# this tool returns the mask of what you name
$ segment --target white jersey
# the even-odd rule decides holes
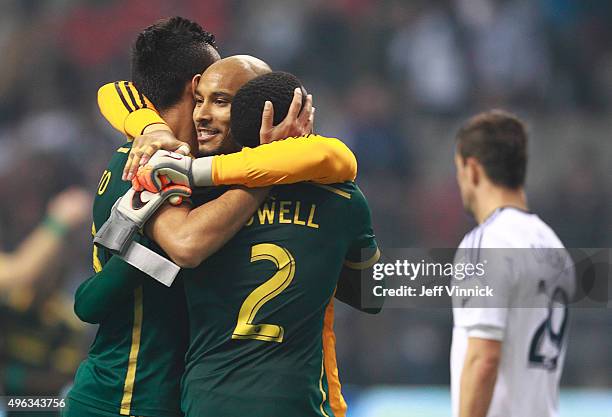
[[[472,257],[471,261],[482,261],[485,253],[497,253],[505,262],[504,267],[492,274],[500,279],[495,286],[496,296],[489,301],[480,299],[475,308],[473,299],[453,297],[454,324],[451,353],[451,389],[453,416],[458,417],[461,375],[467,350],[468,336],[501,341],[502,351],[495,388],[487,417],[541,417],[558,416],[558,390],[564,359],[567,336],[568,314],[567,303],[574,294],[575,275],[571,260],[554,231],[536,215],[514,208],[499,208],[485,221],[465,236],[457,252]],[[486,248],[531,248],[492,251]],[[547,255],[557,256],[556,262],[548,262]],[[537,248],[562,248],[557,250],[544,251]]]

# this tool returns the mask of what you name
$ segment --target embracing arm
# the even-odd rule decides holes
[[[241,229],[266,197],[269,189],[248,190],[240,188],[235,188],[227,191],[219,197],[192,210],[187,203],[177,207],[168,205],[162,206],[146,225],[146,232],[168,255],[177,265],[187,268],[195,267],[219,249]]]
[[[105,84],[98,91],[98,103],[101,113],[114,128],[132,138],[143,134],[147,128],[153,125],[160,129],[165,129],[170,130],[153,105],[144,95],[137,91],[132,82],[124,81],[115,81],[117,82]]]
[[[237,184],[249,187],[259,187],[271,185],[288,184],[306,181],[328,184],[354,180],[357,172],[357,161],[351,150],[341,140],[315,135],[305,137],[291,138],[262,145],[256,148],[244,148],[237,153],[212,157],[212,176],[211,180],[214,185],[224,185]]]
[[[373,290],[375,285],[384,285],[383,281],[372,280],[374,267],[381,257],[381,252],[376,241],[372,224],[371,213],[365,197],[357,187],[350,197],[350,203],[344,216],[348,222],[347,229],[354,233],[348,249],[337,285],[336,298],[354,308],[366,313],[375,314],[380,312],[384,303],[384,297],[375,296]]]
[[[375,281],[371,279],[364,279],[364,277],[372,277],[372,273],[373,265],[379,261],[381,255],[379,249],[377,248],[370,259],[359,263],[355,262],[346,261],[341,271],[336,290],[335,297],[344,303],[356,309],[369,314],[378,314],[382,309],[384,302],[384,298],[373,296],[372,286],[377,285],[384,285],[383,281]],[[365,289],[363,282],[367,284]],[[364,301],[367,306],[364,306]]]

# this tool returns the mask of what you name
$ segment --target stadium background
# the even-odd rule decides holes
[[[93,192],[109,157],[122,140],[97,113],[96,89],[105,82],[129,78],[129,47],[137,32],[162,16],[181,15],[197,21],[216,34],[222,56],[243,52],[261,57],[277,69],[296,73],[314,95],[317,110],[316,131],[343,139],[355,151],[359,161],[359,182],[370,202],[377,236],[382,247],[454,247],[473,224],[462,210],[452,165],[453,135],[461,120],[478,111],[498,106],[514,111],[528,122],[531,136],[527,191],[531,208],[555,229],[568,247],[612,247],[612,140],[612,2],[604,0],[436,0],[391,1],[361,0],[272,1],[174,0],[84,1],[68,0],[2,0],[0,9],[0,246],[8,252],[41,220],[47,200],[66,186],[78,182]],[[451,312],[444,310],[390,310],[372,318],[337,306],[338,363],[353,417],[408,415],[449,415],[448,395]],[[96,328],[82,325],[72,315],[72,294],[80,282],[91,273],[90,232],[87,226],[71,237],[69,248],[33,287],[0,295],[0,372],[6,392],[53,394],[65,386],[84,354]],[[574,311],[563,383],[562,416],[609,416],[612,409],[612,314],[608,309]]]

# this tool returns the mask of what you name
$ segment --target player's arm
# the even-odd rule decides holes
[[[177,139],[170,128],[159,114],[152,103],[136,89],[132,82],[124,81],[117,81],[103,86],[98,90],[98,103],[101,113],[114,128],[126,135],[129,139],[133,139],[133,144],[128,157],[123,175],[123,180],[132,180],[128,175],[131,171],[131,167],[137,168],[141,162],[145,163],[152,154],[159,149],[163,149],[189,154],[189,146]]]
[[[143,279],[149,279],[147,275],[129,264],[117,256],[112,256],[100,271],[90,277],[80,285],[76,292],[74,308],[75,313],[82,321],[94,324],[102,322],[116,307],[120,303],[130,297],[134,288],[142,283]]]
[[[210,156],[193,160],[186,156],[175,154],[165,151],[158,151],[144,168],[139,169],[137,183],[152,193],[161,189],[161,176],[167,176],[173,183],[186,186],[190,188],[211,186],[240,185],[252,188],[309,181],[326,184],[342,182],[354,179],[356,175],[357,165],[355,157],[348,147],[338,140],[315,135],[310,137],[292,138],[263,145],[256,148],[243,148],[240,152],[224,155]]]
[[[183,204],[177,207],[168,205],[162,206],[146,224],[146,232],[168,255],[179,266],[189,268],[195,267],[219,249],[242,228],[267,196],[269,189],[251,189],[235,188],[227,191],[219,197],[192,210],[189,204]]]
[[[380,312],[385,298],[373,296],[373,285],[383,285],[383,281],[375,281],[370,277],[373,277],[373,267],[380,259],[381,253],[376,242],[371,220],[371,214],[366,200],[361,192],[352,193],[351,211],[349,215],[351,222],[350,228],[356,232],[350,247],[346,255],[343,268],[338,281],[335,297],[341,301],[361,311],[372,314]]]
[[[469,337],[467,350],[463,369],[461,374],[459,416],[462,417],[486,417],[492,398],[498,371],[501,355],[502,342],[498,340],[487,339],[475,337]]]
[[[506,237],[496,230],[491,230],[483,237],[479,250],[479,259],[486,259],[485,274],[472,279],[453,279],[453,285],[469,289],[475,286],[484,286],[493,288],[495,297],[467,297],[457,296],[453,297],[453,315],[455,327],[465,329],[468,344],[459,382],[459,417],[486,417],[492,399],[498,371],[508,318],[508,313],[512,297],[517,270],[520,266],[520,260],[508,256],[508,251],[501,251],[495,248],[511,247]],[[455,262],[475,262],[472,258],[474,251],[470,248],[461,247],[457,252]]]
[[[81,224],[88,215],[91,203],[89,195],[83,190],[76,188],[72,188],[61,193],[50,202],[45,220],[22,242],[13,253],[0,253],[0,290],[30,283],[44,275],[44,272],[60,253],[68,232]]]
[[[114,128],[131,138],[150,132],[157,130],[166,130],[171,133],[170,129],[149,100],[134,87],[133,83],[126,81],[117,81],[103,86],[98,90],[98,104],[102,114]]]
[[[355,179],[357,172],[357,161],[351,150],[341,140],[315,135],[304,137],[292,138],[263,145],[256,148],[244,148],[239,152],[231,154],[211,157],[211,185],[243,185],[247,187],[257,187],[311,181],[324,184],[338,183]]]
[[[380,259],[380,252],[377,247],[370,258],[360,262],[354,262],[346,261],[343,267],[339,278],[335,295],[337,299],[350,306],[363,312],[371,314],[376,314],[380,312],[384,303],[384,297],[377,297],[373,295],[373,285],[384,285],[383,281],[375,281],[368,277],[373,277],[373,265]],[[373,249],[368,250],[371,254]],[[367,283],[364,287],[364,282]]]

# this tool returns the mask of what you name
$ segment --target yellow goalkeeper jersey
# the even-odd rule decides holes
[[[357,171],[357,162],[351,150],[341,140],[315,135],[305,137],[292,138],[263,145],[256,148],[244,148],[239,152],[231,154],[214,156],[212,164],[212,178],[214,185],[243,185],[249,187],[258,187],[272,185],[290,184],[303,181],[311,181],[323,184],[333,184],[355,179]],[[114,128],[125,134],[129,139],[140,135],[148,125],[165,123],[151,102],[138,92],[131,82],[118,81],[104,85],[98,91],[98,102],[101,112]]]

